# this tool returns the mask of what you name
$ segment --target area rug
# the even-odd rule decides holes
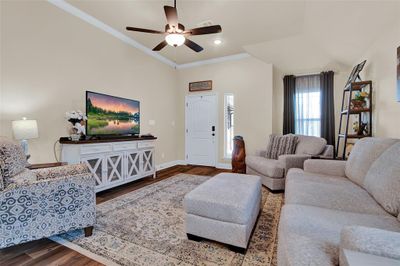
[[[225,245],[210,241],[193,242],[187,239],[184,228],[183,196],[211,177],[204,176],[180,174],[97,205],[97,222],[91,237],[84,237],[83,230],[78,230],[57,236],[52,239],[105,264],[134,265],[276,265],[277,230],[280,212],[283,201],[283,194],[273,194],[263,187],[262,194],[262,204],[263,208],[250,241],[249,247],[245,255],[230,251]]]

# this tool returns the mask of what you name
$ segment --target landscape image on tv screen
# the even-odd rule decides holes
[[[132,100],[106,95],[87,91],[86,96],[86,111],[88,119],[87,122],[87,135],[91,136],[96,135],[115,135],[140,134],[140,105],[139,101]]]

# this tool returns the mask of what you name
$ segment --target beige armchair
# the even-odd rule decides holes
[[[334,154],[334,149],[332,145],[327,145],[326,139],[310,136],[296,135],[298,138],[298,145],[297,143],[295,154],[287,154],[279,156],[278,160],[266,158],[266,150],[261,150],[252,155],[246,155],[246,170],[247,174],[253,174],[261,177],[263,185],[267,187],[271,190],[283,190],[285,185],[285,176],[289,169],[294,168],[303,168],[304,161],[314,156],[318,156],[321,158],[333,158]]]

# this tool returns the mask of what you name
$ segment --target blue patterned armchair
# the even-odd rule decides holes
[[[96,220],[95,180],[85,165],[72,165],[34,170],[26,169],[27,162],[23,150],[19,144],[0,137],[0,248],[3,248],[81,228],[85,228],[85,236],[90,236]]]

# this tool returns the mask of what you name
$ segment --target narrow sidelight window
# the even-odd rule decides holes
[[[234,95],[230,93],[224,95],[224,157],[227,158],[231,158],[232,156],[233,147],[234,127]]]

